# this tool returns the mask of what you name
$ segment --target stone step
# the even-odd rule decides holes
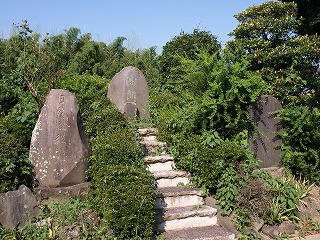
[[[166,153],[166,143],[164,142],[158,141],[156,138],[156,136],[145,136],[147,137],[143,137],[143,141],[140,142],[141,147],[142,145],[142,150],[145,155],[151,155],[156,154],[165,155]]]
[[[157,209],[156,214],[157,220],[160,216],[162,221],[166,221],[178,219],[182,219],[190,217],[200,217],[209,216],[211,217],[216,215],[217,213],[217,209],[206,205],[195,205],[193,206],[181,207],[173,208]]]
[[[166,240],[196,240],[194,239],[201,240],[228,240],[235,239],[235,235],[219,226],[214,225],[216,226],[211,226],[199,227],[182,229],[176,230],[166,231],[164,234]]]
[[[149,164],[160,163],[164,163],[169,161],[170,162],[174,160],[174,159],[171,155],[165,154],[167,155],[152,156],[148,156],[144,157],[145,162]]]
[[[155,128],[146,128],[142,129],[138,129],[138,132],[141,137],[149,136],[153,135],[157,135],[158,134],[158,130]]]
[[[174,187],[180,185],[185,185],[189,184],[189,180],[188,178],[189,174],[187,172],[171,170],[172,171],[166,171],[154,172],[153,174],[157,183],[157,186],[160,187]]]
[[[156,222],[160,224],[164,222],[169,222],[175,220],[191,218],[198,217],[215,217],[217,213],[217,209],[215,208],[204,205],[194,205],[196,206],[192,206],[182,207],[172,208],[156,209]],[[214,224],[216,224],[216,221],[214,221]],[[212,222],[209,224],[212,225]]]
[[[176,230],[190,228],[202,227],[207,226],[213,226],[217,224],[217,217],[215,216],[210,217],[208,216],[199,217],[195,216],[196,217],[192,217],[181,219],[177,219],[163,222],[157,226],[158,230],[158,231],[162,232]]]
[[[169,155],[160,155],[158,156],[146,156],[144,159],[148,166],[148,169],[151,173],[165,171],[169,171],[173,170],[174,166],[174,164],[173,157]]]
[[[148,170],[152,173],[168,171],[172,171],[174,168],[174,162],[172,161],[167,161],[169,162],[162,163],[158,163],[148,164]]]
[[[192,188],[186,188],[182,186],[178,186],[176,187],[170,187],[158,188],[159,194],[158,198],[157,196],[156,202],[155,209],[173,208],[191,206],[202,205],[203,203],[202,192],[200,189]]]

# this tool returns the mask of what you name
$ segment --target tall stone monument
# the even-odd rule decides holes
[[[35,181],[38,187],[65,187],[75,185],[86,181],[85,171],[88,166],[88,162],[84,159],[90,155],[90,151],[81,120],[79,109],[76,98],[73,94],[66,90],[52,89],[49,94],[42,109],[35,127],[32,134],[29,157],[33,167]]]
[[[116,107],[127,116],[134,116],[144,118],[149,118],[148,101],[149,96],[147,82],[142,72],[138,69],[134,67],[130,66],[124,68],[118,73],[114,76],[110,83],[107,96]]]
[[[263,168],[279,165],[280,161],[280,146],[282,142],[279,136],[282,128],[281,126],[280,119],[276,118],[275,112],[282,109],[280,102],[272,96],[261,96],[256,103],[255,103],[250,107],[249,112],[254,125],[254,128],[249,131],[249,135],[248,142],[251,149],[254,153],[255,157],[261,160],[260,167]]]

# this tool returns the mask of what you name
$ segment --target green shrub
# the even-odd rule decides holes
[[[230,142],[226,141],[217,147],[215,151],[217,162],[217,164],[220,168],[220,175],[218,181],[216,194],[215,195],[222,210],[222,214],[227,214],[231,213],[236,205],[236,201],[239,194],[239,190],[252,178],[254,178],[257,174],[253,172],[259,161],[253,157],[252,153],[235,142]]]
[[[216,186],[218,179],[219,169],[216,169],[216,165],[214,157],[214,150],[208,147],[201,143],[201,138],[197,135],[191,135],[188,139],[180,143],[177,149],[178,149],[178,154],[176,157],[175,163],[177,168],[182,169],[192,174],[192,179],[198,186],[202,186],[208,188],[212,188]]]
[[[91,119],[96,119],[88,124],[95,134],[91,135],[92,153],[89,159],[90,165],[87,173],[93,189],[92,204],[93,209],[103,216],[105,220],[109,223],[111,228],[119,238],[127,239],[135,237],[146,237],[152,235],[152,227],[154,220],[155,191],[151,189],[151,185],[154,184],[154,178],[147,172],[145,164],[142,158],[142,152],[134,137],[134,135],[126,125],[123,115],[113,114],[112,105],[110,110],[97,112],[93,115]],[[105,126],[102,126],[102,119]],[[95,126],[95,121],[98,121]],[[92,129],[95,127],[99,129]]]
[[[193,179],[197,185],[210,189],[217,188],[221,177],[229,166],[239,175],[243,175],[245,170],[243,168],[242,164],[246,164],[251,159],[247,150],[235,142],[225,141],[213,148],[210,147],[204,143],[198,135],[192,135],[192,136],[178,145],[178,153],[176,161],[176,166],[191,173]],[[255,163],[249,166],[253,168]]]
[[[289,168],[294,175],[299,176],[303,176],[307,178],[312,182],[320,183],[320,144],[319,140],[320,136],[320,110],[317,108],[310,109],[305,107],[298,107],[294,108],[284,109],[280,114],[284,129],[282,135],[282,139],[283,143],[282,148],[282,161],[285,166]]]
[[[28,158],[28,152],[30,144],[32,129],[36,120],[37,113],[36,112],[36,108],[32,108],[33,104],[27,103],[25,104],[17,103],[8,113],[5,117],[0,117],[0,144],[1,148],[0,155],[0,192],[15,190],[22,184],[23,184],[31,188],[32,182],[31,164]]]
[[[94,109],[95,105],[102,100],[107,99],[107,93],[108,81],[104,78],[94,75],[85,74],[81,75],[69,76],[59,80],[54,87],[63,89],[68,90],[74,94],[75,94],[81,111],[81,115],[85,123],[86,118],[91,116]]]
[[[153,177],[144,169],[128,164],[130,165],[111,165],[101,166],[100,171],[95,173],[94,179],[92,179],[94,188],[92,198],[92,203],[94,208],[98,213],[102,214],[104,218],[110,225],[116,236],[122,239],[131,239],[135,237],[140,237],[144,238],[152,236],[153,232],[155,196],[155,192],[151,187],[154,182]]]
[[[10,134],[0,131],[0,144],[1,148],[0,157],[0,192],[4,192],[18,189],[19,186],[23,184],[29,187],[32,185],[31,164],[28,158],[28,149],[21,145],[18,140]]]

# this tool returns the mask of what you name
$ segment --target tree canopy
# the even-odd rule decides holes
[[[231,57],[231,61],[239,61],[244,60],[248,61],[250,65],[249,69],[260,73],[264,81],[268,82],[269,86],[266,92],[275,96],[285,104],[305,104],[308,102],[318,102],[319,87],[316,73],[317,63],[320,58],[320,40],[318,35],[310,36],[306,35],[300,36],[298,30],[302,23],[298,15],[297,5],[295,3],[267,2],[257,6],[253,6],[234,16],[240,22],[234,31],[229,34],[236,38],[227,43],[227,49],[232,52]]]
[[[298,10],[298,16],[303,18],[302,19],[302,25],[298,28],[299,34],[304,35],[306,34],[311,35],[320,34],[320,0],[282,0],[282,2],[293,2],[297,4]]]

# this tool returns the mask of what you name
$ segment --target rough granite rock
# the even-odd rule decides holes
[[[25,225],[29,218],[33,216],[37,213],[36,209],[37,203],[35,196],[32,193],[30,189],[23,185],[21,185],[18,190],[14,191],[10,191],[5,193],[0,193],[0,223],[3,227],[12,229],[16,227],[21,228]]]
[[[66,90],[56,89],[52,89],[48,95],[32,134],[29,157],[33,167],[34,174],[36,185],[40,187],[62,187],[74,185],[85,182],[86,178],[85,172],[88,166],[88,162],[84,159],[90,155],[90,151],[81,120],[79,109],[75,95]]]

